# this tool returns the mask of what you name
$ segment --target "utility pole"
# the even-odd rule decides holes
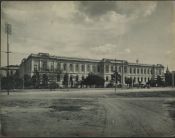
[[[122,88],[124,84],[124,61],[122,59]]]
[[[0,92],[1,90],[1,73],[2,75],[1,66],[1,43],[0,46]]]
[[[25,72],[24,74],[25,70],[24,66],[25,68],[25,63],[24,62],[22,63],[23,69],[23,82],[22,80],[23,86],[23,91],[24,89],[24,78],[25,80],[24,76]]]
[[[115,94],[116,92],[116,91],[117,79],[116,81],[117,77],[116,74],[117,76],[116,72],[117,74],[116,66],[116,58],[115,61]]]
[[[7,53],[6,51],[7,55],[7,92],[9,96],[9,52],[10,54],[9,49],[9,36],[11,33],[11,24],[6,23],[5,26],[5,31],[7,35]]]

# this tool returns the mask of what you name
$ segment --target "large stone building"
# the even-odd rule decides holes
[[[64,74],[68,73],[69,79],[71,78],[74,82],[77,80],[81,81],[83,78],[87,77],[89,73],[93,73],[98,75],[104,78],[105,80],[105,86],[109,83],[111,79],[111,76],[114,72],[116,68],[117,72],[121,75],[121,84],[125,84],[125,80],[127,77],[132,78],[133,82],[136,84],[140,83],[144,84],[150,80],[151,79],[156,79],[158,75],[162,77],[164,80],[164,66],[160,64],[155,65],[149,64],[141,64],[137,62],[135,63],[129,63],[125,60],[104,59],[100,60],[83,58],[75,58],[56,56],[52,56],[47,53],[39,53],[37,54],[31,54],[25,59],[23,59],[20,65],[20,74],[22,78],[25,73],[31,76],[37,71],[38,72],[39,72],[41,78],[45,73],[48,76],[49,82],[54,81],[55,81],[60,84],[62,84]]]

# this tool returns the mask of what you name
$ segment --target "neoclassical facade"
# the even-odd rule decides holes
[[[52,56],[47,53],[40,53],[36,54],[30,54],[27,58],[23,59],[20,65],[20,75],[22,78],[24,74],[27,74],[31,76],[35,73],[35,71],[39,72],[41,78],[44,73],[48,76],[49,82],[54,81],[61,84],[63,80],[63,75],[67,73],[69,78],[71,78],[74,82],[78,79],[80,81],[88,76],[89,73],[93,73],[98,75],[104,78],[105,80],[105,85],[107,85],[111,80],[111,76],[114,72],[116,70],[121,76],[121,84],[125,84],[125,80],[127,77],[132,78],[133,82],[136,84],[140,82],[144,84],[150,80],[151,79],[156,79],[158,75],[162,77],[164,80],[164,66],[160,64],[153,65],[151,64],[141,64],[137,62],[138,63],[129,63],[125,60],[105,59],[100,60],[83,58],[76,58],[66,57],[56,56]]]

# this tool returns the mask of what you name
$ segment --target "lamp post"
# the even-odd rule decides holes
[[[6,51],[7,55],[7,92],[9,96],[9,52],[10,54],[9,49],[9,34],[10,36],[12,31],[11,30],[11,24],[6,23],[5,26],[5,31],[7,35],[7,53]]]

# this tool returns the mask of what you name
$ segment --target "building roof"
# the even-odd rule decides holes
[[[9,65],[9,70],[18,70],[19,69],[19,65]],[[3,66],[5,67],[1,67],[0,70],[7,70],[7,66]]]
[[[22,61],[22,63],[28,60],[28,59],[33,57],[38,58],[42,57],[43,58],[58,59],[62,60],[77,61],[93,62],[97,63],[98,62],[102,62],[117,63],[122,63],[134,66],[141,66],[146,67],[144,66],[151,67],[164,67],[164,66],[160,64],[154,65],[155,64],[150,64],[134,63],[127,63],[129,62],[125,60],[121,60],[111,59],[103,58],[102,60],[92,59],[86,58],[70,57],[59,56],[51,55],[48,53],[40,53],[36,54],[30,54],[26,59],[25,57]]]

